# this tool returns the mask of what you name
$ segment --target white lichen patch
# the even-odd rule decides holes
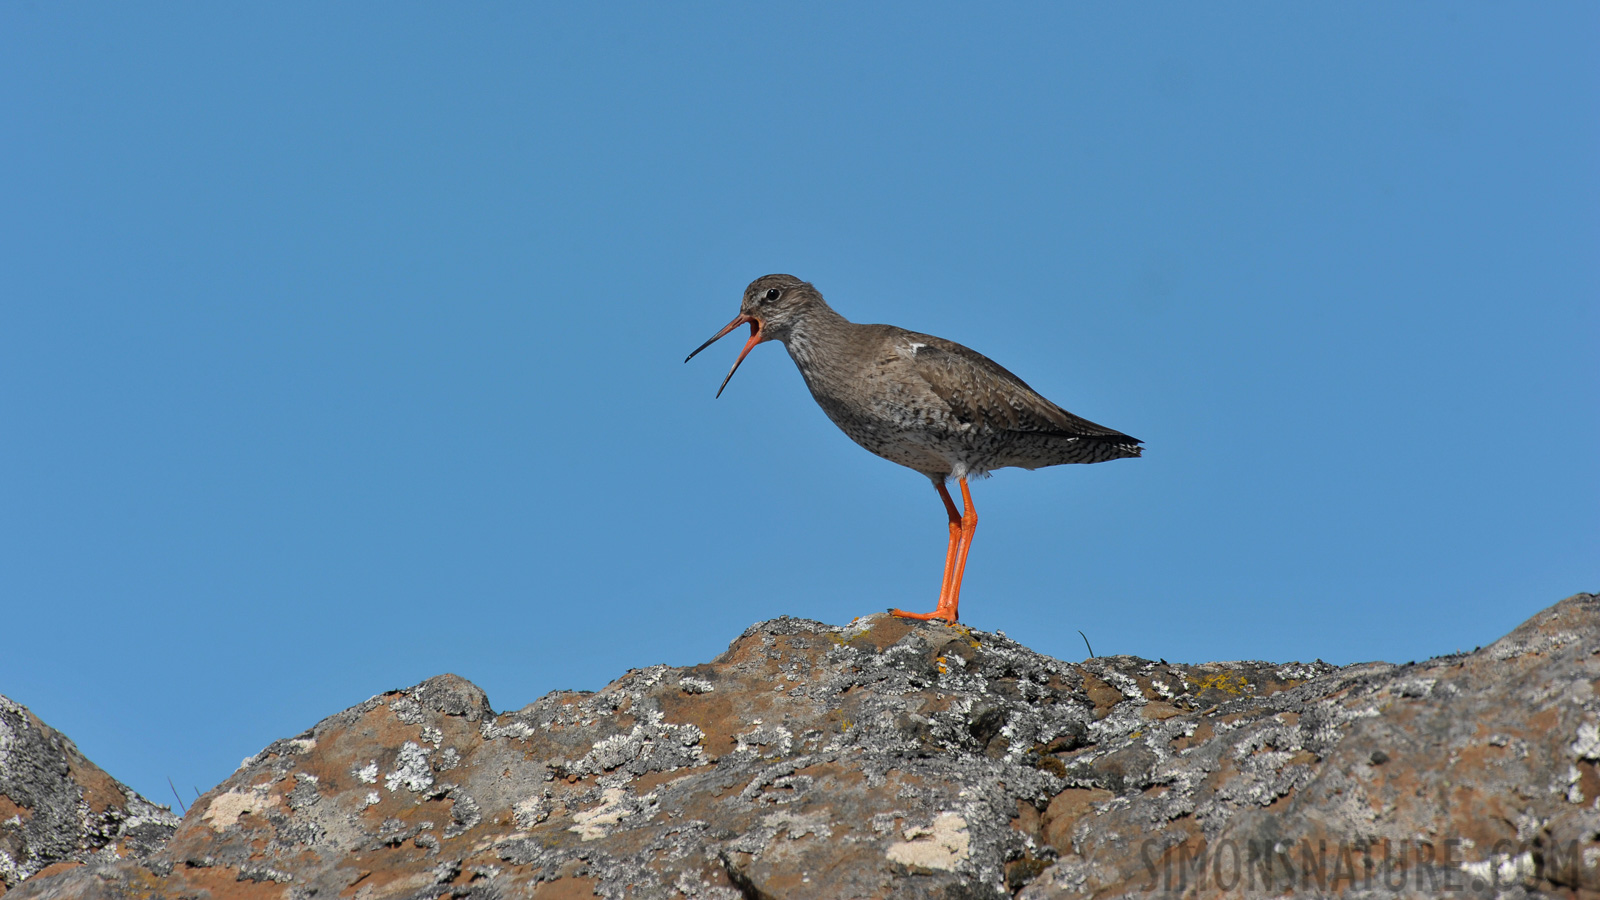
[[[389,702],[390,709],[400,721],[408,725],[419,725],[427,718],[423,708],[419,703],[408,696],[403,696]]]
[[[714,685],[706,679],[685,676],[679,680],[680,689],[687,694],[702,694],[714,691]]]
[[[1417,678],[1400,682],[1394,689],[1395,693],[1406,698],[1420,699],[1429,696],[1433,691],[1438,680],[1434,678]]]
[[[248,813],[260,813],[270,808],[281,806],[281,799],[270,793],[271,783],[262,783],[245,790],[232,789],[214,798],[201,818],[215,830],[220,831],[236,825],[241,816]]]
[[[367,765],[352,771],[352,775],[361,783],[366,784],[375,784],[378,778],[379,768],[376,761],[371,761]]]
[[[497,722],[486,719],[480,727],[480,734],[485,741],[490,741],[502,738],[523,739],[529,739],[538,734],[538,730],[529,724],[520,720],[512,719],[503,725]]]
[[[0,879],[4,879],[0,883],[14,884],[21,881],[30,876],[33,872],[25,869],[21,866],[5,851],[0,851]]]
[[[1490,859],[1478,862],[1467,862],[1460,865],[1461,870],[1471,878],[1494,884],[1505,885],[1519,884],[1536,876],[1538,867],[1529,850],[1518,854],[1494,854]]]
[[[695,724],[668,724],[659,710],[643,710],[640,719],[627,734],[616,734],[596,742],[582,759],[565,766],[568,772],[580,775],[605,773],[621,768],[629,774],[638,775],[648,771],[672,771],[680,768],[705,764],[706,760],[700,745],[705,735]]]
[[[648,740],[643,733],[643,729],[636,728],[629,733],[613,735],[596,742],[591,748],[588,754],[573,767],[575,771],[610,771],[639,756],[640,746]]]
[[[1600,760],[1600,727],[1591,722],[1583,722],[1578,728],[1576,741],[1570,745],[1569,750],[1577,760]]]
[[[368,806],[376,805],[381,802],[381,796],[378,791],[369,791],[365,798],[365,804]]]
[[[288,741],[288,746],[293,752],[300,753],[306,753],[314,749],[317,745],[317,741],[313,738],[296,738]]]
[[[392,793],[403,787],[413,792],[421,792],[433,784],[428,758],[429,752],[413,741],[405,741],[397,757],[395,768],[385,779],[385,788]]]
[[[899,810],[892,812],[874,814],[870,820],[870,826],[878,835],[886,835],[892,831],[896,820],[905,818],[905,813]]]
[[[1146,702],[1142,689],[1136,679],[1124,673],[1108,669],[1099,673],[1101,679],[1124,695],[1128,700],[1132,700],[1142,705]]]
[[[833,827],[825,813],[821,812],[806,814],[789,811],[777,811],[762,818],[763,830],[770,830],[774,836],[786,833],[789,839],[798,840],[807,836],[814,836],[821,839],[830,839],[833,834]]]
[[[4,764],[5,768],[0,768],[0,772],[8,771],[11,748],[18,744],[18,739],[12,728],[4,719],[0,717],[0,764]],[[0,713],[9,713],[18,718],[25,724],[27,720],[22,716],[24,708],[0,694]],[[0,864],[9,859],[4,853],[0,853]]]
[[[869,632],[877,623],[882,614],[875,614],[856,618],[838,631],[840,643],[846,643]]]
[[[928,827],[907,828],[903,833],[905,840],[891,845],[886,852],[888,860],[908,866],[947,871],[955,871],[970,855],[970,837],[966,820],[959,814],[952,812],[940,812]]]
[[[1535,634],[1524,639],[1509,635],[1488,646],[1485,651],[1491,660],[1500,661],[1528,654],[1547,654],[1578,640],[1578,636],[1569,632],[1559,632],[1554,634]]]
[[[1157,695],[1166,700],[1170,700],[1181,694],[1182,676],[1173,675],[1178,684],[1178,688],[1171,684],[1167,678],[1155,677],[1151,679],[1151,686]]]
[[[602,793],[601,803],[595,807],[575,813],[572,818],[577,824],[567,829],[580,835],[582,841],[590,841],[606,837],[607,827],[616,824],[633,813],[629,806],[627,792],[624,788],[613,787],[605,789]]]
[[[791,753],[793,746],[793,733],[786,727],[779,725],[765,725],[756,719],[756,727],[749,731],[735,736],[737,744],[734,752],[761,755],[757,747],[768,748],[780,756],[786,756]]]
[[[513,804],[512,808],[514,821],[517,828],[523,830],[528,830],[545,821],[549,818],[551,810],[545,798],[539,795],[535,795]]]

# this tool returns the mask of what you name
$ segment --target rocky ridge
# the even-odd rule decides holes
[[[144,857],[165,844],[179,823],[177,815],[144,799],[86,759],[73,742],[45,724],[24,707],[0,695],[0,896],[24,879],[62,863],[111,862],[126,856]]]
[[[481,690],[452,674],[371,699],[267,748],[195,803],[169,840],[82,853],[17,885],[6,899],[75,897],[454,898],[1028,898],[1163,896],[1600,897],[1600,598],[1582,593],[1553,606],[1487,648],[1413,664],[1177,664],[1120,656],[1070,664],[1037,654],[997,634],[873,615],[841,628],[788,617],[752,626],[709,664],[635,669],[598,692],[556,692],[514,712],[496,713]]]

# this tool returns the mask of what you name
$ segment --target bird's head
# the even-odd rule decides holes
[[[773,274],[756,279],[745,289],[739,315],[689,355],[686,362],[710,345],[742,325],[749,324],[751,328],[750,336],[718,391],[719,396],[747,354],[758,344],[770,340],[784,340],[796,323],[814,306],[823,303],[821,296],[811,284],[791,275]]]

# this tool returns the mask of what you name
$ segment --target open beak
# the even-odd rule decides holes
[[[736,370],[753,347],[761,342],[761,323],[752,316],[741,314],[685,358],[685,363],[710,345],[728,334],[742,324],[748,323],[751,327],[751,333],[749,338],[719,389],[716,396],[719,397]]]

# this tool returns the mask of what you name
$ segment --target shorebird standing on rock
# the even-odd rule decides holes
[[[964,569],[977,521],[967,479],[1004,467],[1034,468],[1141,456],[1140,440],[1073,415],[1041,396],[1015,375],[983,355],[952,341],[887,325],[852,323],[833,310],[811,284],[789,275],[773,274],[754,280],[744,292],[740,315],[689,355],[686,361],[741,325],[750,324],[751,334],[717,393],[718,398],[751,348],[770,340],[782,341],[820,407],[847,436],[873,453],[924,474],[934,482],[949,516],[949,541],[939,602],[932,613],[889,612],[905,618],[958,621],[958,600]],[[953,478],[959,483],[964,508],[957,508],[945,483]]]

